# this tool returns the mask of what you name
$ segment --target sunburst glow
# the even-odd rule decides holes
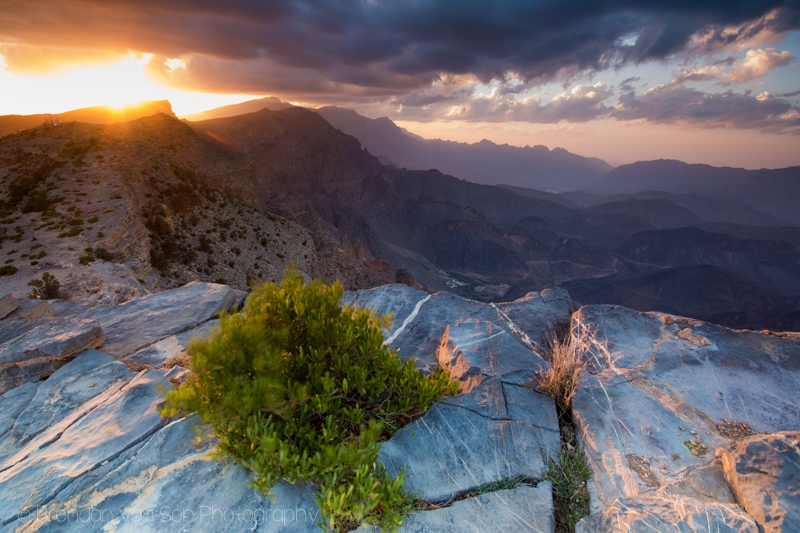
[[[76,67],[56,74],[32,76],[22,76],[13,74],[8,71],[1,55],[0,58],[0,86],[4,95],[0,102],[0,114],[16,114],[57,113],[80,108],[101,105],[119,109],[145,101],[166,99],[170,101],[174,112],[180,116],[196,112],[213,107],[236,103],[255,98],[251,95],[234,95],[191,92],[160,85],[147,74],[146,67],[151,58],[149,54],[136,55],[130,54],[116,63]],[[172,68],[180,68],[180,60],[169,60],[167,64]]]

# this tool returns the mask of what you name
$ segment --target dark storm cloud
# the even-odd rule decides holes
[[[718,49],[765,32],[782,32],[800,27],[800,6],[797,0],[717,0],[700,2],[685,0],[546,0],[486,1],[464,0],[359,0],[281,1],[245,0],[222,2],[207,0],[43,0],[35,2],[0,0],[0,39],[6,47],[30,48],[29,53],[3,53],[12,71],[35,68],[14,58],[47,56],[47,50],[72,50],[152,53],[159,57],[184,57],[188,63],[183,72],[161,73],[177,84],[205,90],[291,94],[332,91],[388,96],[428,85],[442,75],[472,75],[483,81],[502,78],[511,71],[526,83],[544,82],[573,74],[666,58],[676,54]]]
[[[764,93],[756,95],[737,93],[731,90],[721,93],[707,93],[688,87],[677,81],[672,83],[655,87],[638,96],[632,91],[620,96],[618,104],[609,116],[621,120],[645,119],[650,122],[685,125],[708,128],[725,127],[743,129],[759,129],[763,131],[775,133],[800,133],[800,110],[784,99]]]

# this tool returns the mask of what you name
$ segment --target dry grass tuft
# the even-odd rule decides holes
[[[546,394],[554,399],[557,405],[560,417],[569,411],[573,397],[576,391],[580,377],[587,364],[583,357],[588,340],[588,334],[582,334],[577,337],[567,333],[563,335],[554,334],[549,342],[539,350],[545,359],[551,363],[551,367],[545,371],[537,374],[536,378],[539,388]]]

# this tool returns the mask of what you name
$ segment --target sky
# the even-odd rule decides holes
[[[0,114],[56,113],[91,105],[121,106],[143,100],[169,99],[178,116],[267,95],[304,106],[339,105],[373,118],[385,116],[422,137],[474,142],[484,139],[520,146],[541,144],[601,158],[614,165],[659,158],[750,168],[777,168],[800,164],[800,0],[268,0],[39,0],[32,2],[0,0]]]

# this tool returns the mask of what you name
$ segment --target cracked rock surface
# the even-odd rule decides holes
[[[239,466],[217,463],[208,456],[214,445],[196,416],[168,422],[157,413],[170,378],[186,371],[163,363],[184,354],[190,338],[208,336],[220,311],[242,303],[244,293],[217,284],[193,283],[183,287],[134,299],[119,305],[96,305],[79,300],[43,302],[48,312],[21,316],[16,309],[27,302],[4,300],[8,318],[0,321],[0,356],[11,362],[53,358],[49,368],[9,384],[0,404],[0,531],[49,531],[100,532],[111,531],[320,531],[313,486],[281,483],[274,488],[274,502],[248,487],[249,474]],[[559,434],[554,401],[529,388],[533,373],[549,365],[531,349],[535,340],[568,319],[571,303],[563,291],[529,295],[515,302],[493,306],[440,293],[432,296],[396,284],[348,296],[355,301],[395,313],[394,324],[385,334],[388,342],[407,355],[418,355],[428,369],[444,364],[464,369],[463,394],[443,400],[384,444],[380,457],[393,474],[406,464],[407,488],[442,506],[410,515],[401,531],[459,532],[471,527],[480,530],[553,532],[551,484],[541,480],[545,457],[558,454]],[[509,478],[525,478],[525,485],[499,490]],[[77,342],[87,331],[93,335],[89,341]]]
[[[769,447],[775,456],[767,461],[763,453],[752,451],[768,442],[785,442],[771,434],[800,429],[800,341],[754,332],[735,331],[715,325],[659,313],[643,313],[616,306],[586,306],[573,315],[573,332],[578,328],[594,332],[596,342],[591,350],[590,365],[574,398],[573,409],[580,444],[593,470],[592,516],[584,520],[583,531],[618,531],[621,524],[630,531],[754,531],[794,531],[791,520],[797,518],[797,475],[793,487],[778,472],[792,473],[791,468],[777,468],[766,480],[748,476],[764,461],[776,464],[796,464],[798,453]],[[768,530],[770,511],[755,511],[771,505],[782,509],[784,526]],[[770,497],[755,495],[776,486]]]

